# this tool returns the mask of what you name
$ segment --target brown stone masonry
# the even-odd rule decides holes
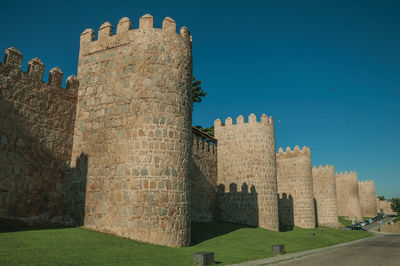
[[[357,173],[352,171],[348,172],[344,172],[336,173],[336,189],[338,208],[338,215],[346,217],[350,219],[358,219],[358,220],[362,219],[362,215],[361,210],[359,196],[357,178]]]
[[[219,188],[218,199],[221,219],[227,221],[241,223],[273,230],[278,232],[278,213],[276,175],[275,140],[274,129],[274,125],[272,117],[268,118],[265,114],[261,116],[261,121],[259,122],[254,114],[251,114],[246,124],[243,116],[239,116],[234,125],[231,118],[227,118],[224,126],[218,118],[214,123],[215,131],[215,135],[218,140],[218,180]],[[238,212],[238,207],[248,210],[247,212]],[[239,194],[238,188],[243,189]],[[224,190],[229,187],[229,191]]]
[[[297,145],[292,152],[288,146],[285,153],[281,147],[276,157],[279,203],[279,218],[281,227],[290,227],[294,225],[303,228],[315,228],[316,224],[314,196],[312,174],[311,157],[310,149],[307,147],[303,147],[301,151]]]
[[[364,181],[358,182],[359,196],[362,215],[364,217],[375,217],[377,214],[377,208],[376,197],[375,186],[374,181],[370,180],[368,181]]]
[[[72,161],[83,152],[88,155],[88,171],[86,195],[85,226],[93,229],[147,242],[171,246],[185,246],[190,244],[189,187],[189,173],[192,142],[191,113],[192,109],[191,94],[192,63],[191,40],[190,33],[186,27],[182,27],[177,35],[175,21],[168,17],[163,20],[161,29],[153,28],[153,16],[145,15],[139,19],[139,29],[132,29],[132,22],[127,18],[123,18],[118,22],[116,34],[112,35],[113,27],[107,21],[98,29],[98,39],[94,40],[94,31],[88,28],[81,34],[78,73],[80,82],[72,157]]]
[[[85,173],[85,158],[80,158],[78,165],[81,169],[71,169],[69,163],[71,156],[76,103],[77,99],[78,81],[73,75],[67,79],[67,89],[61,87],[63,74],[59,68],[53,68],[49,74],[49,83],[43,82],[44,66],[39,58],[32,59],[28,64],[28,72],[21,71],[22,55],[16,48],[10,48],[5,51],[4,63],[0,63],[0,218],[7,219],[16,219],[31,223],[51,224],[53,223],[78,224],[82,223],[82,218],[84,199]]]
[[[379,200],[377,197],[378,212],[382,211],[387,215],[396,215],[398,214],[391,209],[391,202],[384,200]]]
[[[336,188],[335,169],[333,165],[315,167],[317,166],[312,167],[313,182],[314,196],[316,204],[316,208],[317,224],[324,226],[333,227],[335,228],[339,226],[338,219],[337,203],[336,192]]]
[[[191,155],[192,162],[190,178],[191,184],[191,190],[190,194],[191,198],[191,211],[192,221],[209,222],[214,221],[217,215],[216,188],[217,190],[217,140],[209,136],[205,135],[205,133],[193,127],[193,140],[192,157]]]

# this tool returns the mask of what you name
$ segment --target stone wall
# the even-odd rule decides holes
[[[163,20],[161,29],[153,28],[153,16],[144,14],[139,21],[139,29],[132,29],[132,22],[127,18],[123,18],[119,21],[115,35],[111,35],[113,28],[107,21],[98,30],[98,39],[94,40],[95,32],[88,28],[81,34],[78,71],[78,76],[80,81],[72,160],[82,153],[88,154],[88,171],[86,197],[85,226],[93,229],[147,242],[171,246],[185,246],[190,243],[189,190],[189,173],[192,142],[191,114],[192,110],[191,91],[192,67],[191,38],[190,33],[186,27],[182,27],[177,35],[175,21],[168,17]]]
[[[219,118],[214,123],[215,136],[218,140],[218,182],[220,189],[218,195],[219,208],[221,213],[220,219],[231,222],[235,222],[264,228],[275,231],[279,231],[278,221],[276,173],[275,140],[274,125],[272,117],[268,118],[264,113],[261,117],[261,121],[257,122],[257,117],[251,113],[246,124],[243,116],[239,116],[234,125],[232,118],[226,118],[224,126]],[[239,205],[242,210],[248,206],[253,211],[242,214],[237,211]],[[237,191],[237,187],[245,188],[240,195]],[[229,192],[225,192],[225,187],[230,187]],[[237,215],[231,215],[234,211]],[[240,214],[246,216],[241,218]]]
[[[384,200],[379,200],[377,197],[377,204],[379,212],[382,210],[386,215],[396,215],[398,214],[391,209],[391,202]]]
[[[69,163],[71,156],[76,103],[77,99],[78,81],[73,75],[67,79],[65,90],[62,86],[63,74],[59,68],[50,69],[48,84],[42,81],[45,67],[39,58],[35,58],[28,62],[28,72],[21,71],[22,55],[16,48],[10,48],[5,51],[4,63],[0,63],[0,218],[24,221],[30,223],[50,224],[55,223],[80,224],[82,220],[84,197],[85,175],[85,160],[84,156],[80,158],[78,163],[79,169],[71,169]]]
[[[316,224],[315,209],[313,185],[312,173],[311,156],[310,149],[307,147],[303,147],[301,151],[297,145],[292,152],[288,146],[285,153],[281,147],[276,157],[277,178],[279,201],[279,219],[281,228],[285,227],[298,226],[302,228],[315,228]]]
[[[193,128],[193,133],[192,164],[190,177],[191,185],[191,211],[192,221],[206,222],[210,222],[215,220],[218,211],[217,208],[216,196],[217,188],[217,144],[216,140],[210,136],[206,136],[200,133],[198,129]]]
[[[333,165],[328,165],[324,166],[314,167],[312,169],[313,182],[314,196],[316,204],[316,208],[317,224],[319,225],[331,227],[338,227],[338,216],[337,205],[336,190],[335,169]]]
[[[223,183],[218,186],[217,202],[218,200],[218,208],[217,219],[223,221],[227,221],[247,225],[254,226],[258,226],[259,222],[259,201],[258,194],[254,185],[249,188],[247,184],[245,183],[242,184],[240,190],[238,188],[236,183],[231,183],[227,189]]]
[[[377,214],[377,207],[376,198],[375,185],[373,180],[368,180],[370,181],[364,181],[358,182],[359,196],[362,215],[364,217],[375,217]]]
[[[352,171],[348,172],[344,172],[336,173],[336,189],[338,209],[338,215],[346,217],[349,219],[358,219],[358,220],[362,219],[361,207],[359,197],[357,177],[357,173]]]

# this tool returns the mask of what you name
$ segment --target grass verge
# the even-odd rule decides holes
[[[214,222],[216,223],[194,223],[192,227],[192,239],[195,244],[191,247],[175,248],[147,244],[110,235],[96,232],[82,228],[72,228],[33,230],[0,233],[0,265],[12,265],[31,264],[38,265],[87,265],[91,264],[100,265],[193,265],[193,253],[203,251],[215,251],[215,260],[222,265],[254,260],[272,256],[271,251],[271,244],[285,244],[285,250],[289,253],[318,248],[367,237],[372,234],[361,231],[345,231],[322,227],[317,228],[323,229],[323,233],[318,233],[316,229],[304,229],[296,228],[292,231],[284,232],[274,232],[259,228],[249,228],[234,224]],[[311,232],[316,232],[315,236],[309,236]]]
[[[343,216],[339,216],[339,223],[346,227],[347,226],[348,226],[352,225],[352,221],[350,220],[346,220]]]

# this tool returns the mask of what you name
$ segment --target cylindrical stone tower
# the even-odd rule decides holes
[[[359,197],[357,177],[357,173],[352,171],[348,172],[344,172],[336,173],[336,189],[338,209],[338,215],[341,216],[347,217],[348,219],[352,219],[361,220],[362,216]]]
[[[359,196],[362,215],[364,217],[375,217],[377,214],[376,194],[375,189],[375,185],[373,180],[367,180],[369,181],[364,181],[358,182]]]
[[[275,144],[274,125],[272,117],[268,117],[263,113],[259,123],[255,114],[251,114],[246,124],[243,116],[239,116],[234,125],[232,118],[226,118],[224,126],[219,118],[214,122],[215,136],[218,141],[218,183],[221,187],[230,188],[230,191],[219,191],[219,207],[222,215],[221,219],[226,221],[247,224],[253,226],[259,226],[270,230],[279,231],[278,223],[276,171]],[[241,187],[241,191],[236,190]]]
[[[279,203],[279,217],[281,226],[294,225],[303,228],[315,228],[316,224],[313,185],[312,175],[311,154],[310,149],[304,146],[302,150],[297,145],[292,152],[288,146],[285,153],[281,147],[276,157]]]
[[[84,224],[89,228],[151,243],[172,246],[187,246],[190,242],[190,231],[188,189],[188,175],[192,141],[191,124],[192,103],[191,98],[192,58],[190,33],[186,27],[180,28],[180,34],[176,34],[176,22],[169,17],[165,18],[160,29],[153,28],[153,16],[145,15],[140,18],[138,29],[132,29],[132,22],[127,18],[123,18],[119,21],[115,35],[112,35],[113,28],[109,22],[102,24],[98,32],[98,40],[94,40],[94,31],[88,28],[81,34],[78,73],[80,82],[72,161],[82,153],[88,154],[88,166],[85,219]]]
[[[318,225],[321,225],[335,228],[339,226],[338,220],[337,201],[336,194],[336,190],[335,169],[333,165],[327,165],[318,167],[314,166],[312,169],[313,181],[314,196],[316,203],[316,209],[317,221]]]

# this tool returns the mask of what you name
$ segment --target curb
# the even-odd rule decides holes
[[[232,266],[254,266],[270,264],[294,259],[302,257],[313,254],[331,250],[349,245],[358,243],[366,241],[371,241],[382,237],[386,235],[374,235],[374,236],[347,242],[322,248],[308,250],[279,256],[262,259],[235,264],[229,265]]]

